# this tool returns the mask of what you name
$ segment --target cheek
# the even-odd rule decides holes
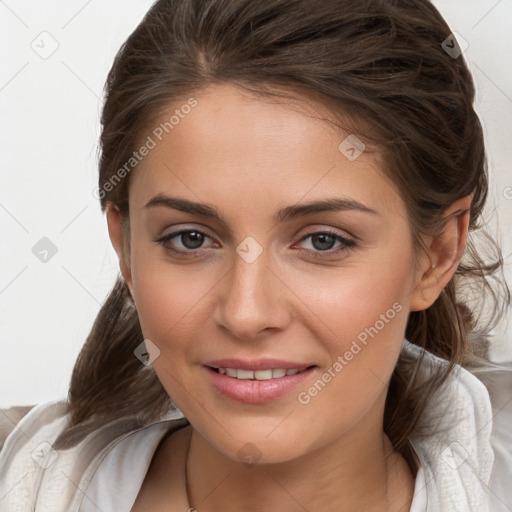
[[[202,333],[210,315],[208,311],[209,292],[213,284],[206,278],[181,270],[179,266],[172,266],[166,263],[156,262],[145,264],[140,259],[140,264],[134,263],[132,273],[137,311],[144,338],[152,341],[159,349],[158,357],[152,361],[153,368],[166,392],[177,406],[190,413],[190,396],[193,387],[189,384],[194,381],[194,365],[199,359],[197,352],[201,345],[194,340],[205,339]]]
[[[214,277],[208,272],[193,272],[177,265],[172,265],[161,257],[151,257],[141,251],[133,255],[132,264],[132,276],[136,307],[144,336],[155,341],[162,351],[171,348],[165,345],[167,340],[174,340],[173,345],[179,348],[179,339],[192,337],[206,320],[208,308],[209,295],[215,282]]]
[[[324,338],[329,339],[333,349],[338,345],[343,349],[343,343],[356,338],[376,324],[383,337],[396,338],[396,334],[404,330],[407,316],[396,314],[408,310],[411,281],[411,273],[407,264],[398,262],[390,272],[391,265],[363,265],[344,268],[337,271],[321,272],[303,272],[294,275],[289,272],[287,282],[307,308],[312,314],[310,328],[316,323],[316,330]]]
[[[344,280],[342,287],[336,288],[334,283],[329,291],[317,292],[314,297],[315,313],[323,321],[309,324],[309,330],[316,341],[328,354],[327,362],[320,370],[316,379],[300,390],[297,395],[298,409],[302,418],[308,418],[308,423],[314,432],[322,431],[322,438],[329,438],[351,430],[355,424],[366,424],[364,418],[372,417],[377,423],[383,407],[388,384],[400,352],[409,310],[401,300],[405,298],[400,285],[379,282],[371,278],[367,280],[354,275]],[[315,446],[320,442],[311,440]]]
[[[325,274],[325,278],[318,274],[314,276],[303,273],[299,290],[297,294],[312,314],[308,314],[307,326],[311,334],[328,354],[329,360],[320,377],[326,385],[321,382],[313,389],[304,389],[304,401],[316,401],[320,411],[334,402],[343,405],[342,410],[360,414],[384,390],[393,370],[400,351],[408,318],[411,277],[410,267],[403,257],[402,261],[395,259],[395,264],[379,261],[386,264],[358,266],[340,271],[337,276]],[[305,323],[306,314],[301,318]],[[393,272],[384,269],[394,268]]]

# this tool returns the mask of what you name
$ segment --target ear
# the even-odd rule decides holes
[[[106,215],[109,235],[112,245],[118,256],[120,269],[122,275],[129,288],[130,292],[133,298],[132,280],[129,255],[128,250],[129,245],[123,236],[123,232],[125,231],[122,218],[118,208],[113,203],[109,202],[106,207]],[[125,236],[129,236],[129,233],[125,233]]]
[[[411,311],[419,311],[424,310],[431,306],[451,279],[457,269],[463,254],[467,240],[470,212],[471,196],[467,196],[454,202],[444,214],[444,225],[440,234],[431,240],[428,251],[423,260],[416,284],[411,296]]]

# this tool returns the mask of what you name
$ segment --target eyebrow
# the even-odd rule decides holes
[[[282,209],[277,212],[274,219],[278,223],[303,217],[314,213],[325,212],[348,211],[356,211],[373,215],[379,215],[377,211],[357,201],[346,198],[331,198],[323,200],[289,206]],[[226,222],[216,207],[203,203],[196,202],[182,198],[158,194],[146,203],[145,208],[166,207],[184,212],[203,216],[216,219],[226,224]]]

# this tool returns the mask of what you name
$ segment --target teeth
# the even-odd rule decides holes
[[[270,370],[264,370],[256,371],[254,372],[254,376],[256,380],[269,380],[273,378],[273,370],[269,369]]]
[[[254,371],[245,370],[241,369],[237,369],[236,372],[236,378],[239,379],[245,380],[254,379]]]
[[[252,371],[250,370],[227,368],[217,368],[220,374],[235,378],[242,380],[269,380],[297,374],[301,370],[295,369],[273,369]]]

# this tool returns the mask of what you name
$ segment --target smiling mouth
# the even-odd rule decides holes
[[[251,370],[231,368],[215,367],[209,367],[216,373],[240,380],[257,380],[261,381],[264,380],[279,379],[288,376],[296,375],[314,367],[313,365],[299,369],[296,368],[292,369],[281,369]]]

